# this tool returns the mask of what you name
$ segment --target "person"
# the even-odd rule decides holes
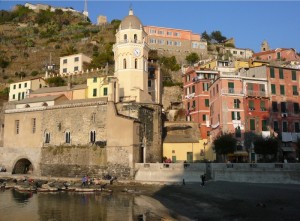
[[[83,175],[82,182],[82,187],[85,187],[86,185],[87,179],[86,174],[84,177]]]
[[[204,174],[202,175],[201,176],[201,186],[204,186],[205,184],[205,176],[207,175]]]

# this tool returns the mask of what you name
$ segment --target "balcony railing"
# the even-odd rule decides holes
[[[268,94],[264,91],[260,91],[248,90],[246,92],[246,96],[261,97],[266,97],[267,95]]]

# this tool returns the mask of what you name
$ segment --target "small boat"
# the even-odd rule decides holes
[[[75,192],[94,192],[95,190],[96,189],[86,188],[75,188]]]
[[[37,192],[54,192],[58,191],[58,188],[48,187],[50,188],[44,188],[40,187],[42,188],[37,188]]]

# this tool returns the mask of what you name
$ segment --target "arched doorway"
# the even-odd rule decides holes
[[[33,166],[31,162],[28,159],[24,158],[19,160],[18,160],[14,166],[12,173],[13,174],[25,174],[32,173],[33,171]]]

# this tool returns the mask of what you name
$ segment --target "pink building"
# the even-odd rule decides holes
[[[252,57],[255,59],[261,60],[276,61],[300,61],[300,57],[297,54],[295,49],[291,48],[276,48],[278,49],[263,51],[258,53],[254,53]]]

